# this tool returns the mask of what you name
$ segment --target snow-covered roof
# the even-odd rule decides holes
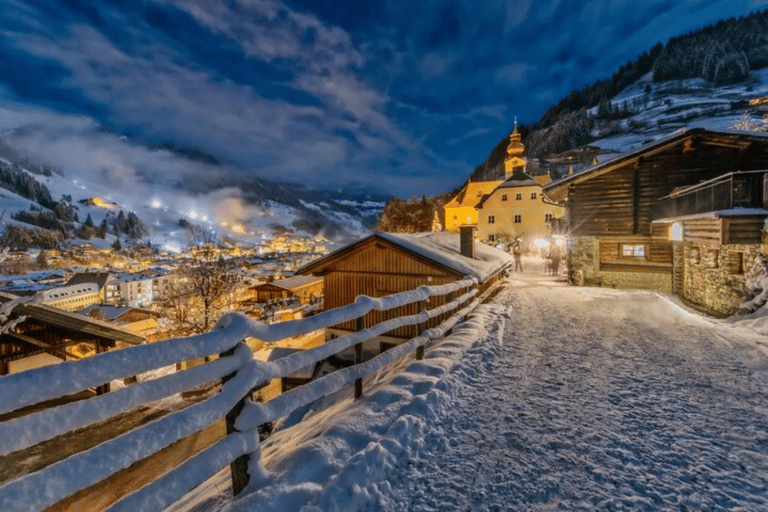
[[[257,287],[260,286],[270,285],[288,290],[296,289],[322,280],[322,278],[320,277],[309,275],[302,275],[274,281],[257,285]]]
[[[378,233],[374,235],[389,241],[405,249],[434,261],[463,275],[473,275],[481,282],[489,278],[507,264],[513,261],[512,256],[505,252],[479,242],[475,242],[474,258],[471,259],[460,254],[460,236],[454,233],[446,232],[429,232],[412,234],[398,233]]]
[[[41,301],[53,301],[66,298],[77,297],[90,294],[98,293],[99,289],[98,285],[95,283],[83,283],[67,286],[54,288],[40,292]]]
[[[507,188],[524,187],[533,186],[540,187],[541,185],[538,181],[534,180],[531,176],[523,171],[519,170],[513,173],[507,180],[500,184],[498,188]]]
[[[613,169],[619,165],[653,152],[662,150],[668,145],[678,143],[682,140],[695,135],[717,137],[722,136],[734,139],[768,139],[768,134],[733,130],[712,130],[701,128],[681,128],[667,135],[627,153],[621,154],[604,162],[589,167],[580,172],[552,182],[544,187],[544,191],[551,197],[559,200],[564,198],[565,192],[569,184],[583,181],[593,176],[600,175]]]

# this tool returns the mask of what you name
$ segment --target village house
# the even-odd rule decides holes
[[[6,325],[0,337],[0,375],[17,372],[70,360],[75,360],[92,353],[104,352],[113,347],[135,345],[144,342],[144,336],[94,318],[87,317],[50,306],[29,301],[10,294],[0,293],[0,302],[7,319]],[[109,391],[109,384],[104,384],[99,391],[104,392]]]
[[[159,326],[158,319],[161,315],[159,312],[140,308],[111,306],[95,304],[79,311],[78,314],[104,321],[140,335],[149,340],[153,339],[157,335]]]
[[[477,235],[479,239],[491,242],[502,241],[510,241],[515,238],[520,238],[526,246],[532,246],[534,241],[539,238],[544,238],[552,234],[552,222],[564,216],[566,212],[564,208],[546,197],[541,184],[523,171],[517,169],[510,176],[487,196],[482,199],[477,207],[479,214]]]
[[[301,275],[260,284],[253,287],[257,302],[264,302],[275,299],[296,297],[301,302],[305,304],[309,304],[313,297],[318,297],[323,294],[323,278],[314,276]]]
[[[78,311],[91,305],[99,303],[99,291],[96,283],[83,283],[59,287],[42,291],[37,296],[39,303],[47,305],[67,311]]]
[[[768,166],[768,135],[744,132],[719,132],[696,128],[680,131],[626,154],[550,184],[544,188],[549,197],[567,204],[569,232],[568,251],[571,278],[576,284],[654,290],[675,294],[714,313],[726,315],[735,312],[742,301],[746,273],[761,252],[764,220],[768,215],[766,193]]]
[[[98,289],[98,303],[119,306],[145,307],[151,304],[157,299],[166,296],[172,278],[169,274],[160,272],[122,273],[100,272],[81,272],[73,275],[66,285],[89,284],[95,284]]]
[[[480,294],[499,280],[503,271],[513,260],[507,253],[474,241],[474,227],[464,227],[460,236],[454,233],[440,232],[410,234],[394,233],[376,233],[313,262],[298,270],[300,274],[322,276],[324,280],[325,309],[329,310],[353,303],[358,295],[380,297],[414,289],[424,285],[438,285],[450,283],[471,275],[477,278]],[[418,305],[412,304],[394,310],[382,312],[374,311],[363,317],[361,325],[352,320],[336,326],[327,332],[332,336],[340,336],[393,318],[416,314]],[[387,344],[398,344],[419,334],[418,326],[405,326],[366,343],[364,350],[376,354]],[[432,297],[429,308],[438,307],[444,303],[444,297]],[[436,325],[436,318],[428,326]]]

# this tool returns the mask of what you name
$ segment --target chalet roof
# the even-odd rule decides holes
[[[504,180],[495,180],[491,181],[481,181],[475,182],[471,181],[467,183],[455,197],[445,205],[445,208],[474,207],[481,201],[484,196],[489,194],[501,184]]]
[[[50,306],[28,302],[22,302],[13,307],[13,313],[20,316],[25,316],[58,327],[135,345],[145,341],[144,337],[128,330],[99,320],[72,313]],[[11,294],[0,293],[0,302],[6,302],[19,298]]]
[[[525,172],[521,170],[516,170],[509,178],[501,183],[498,187],[498,189],[506,188],[510,188],[534,186],[540,187],[542,185],[535,180],[529,175]]]
[[[136,311],[148,314],[155,317],[162,316],[159,312],[143,308],[125,307],[121,307],[109,305],[94,304],[77,312],[78,314],[92,318],[103,319],[107,321],[113,321],[121,317],[130,312]],[[98,312],[97,316],[93,316],[94,312]]]
[[[267,283],[262,283],[255,286],[255,288],[258,288],[270,285],[276,287],[287,290],[294,290],[323,280],[322,277],[307,275],[302,275],[298,276],[292,277],[286,279],[278,280]]]
[[[376,233],[357,242],[344,247],[299,269],[297,272],[304,274],[317,271],[328,262],[344,256],[353,248],[372,239],[383,240],[406,251],[427,259],[440,266],[448,269],[461,276],[471,275],[483,282],[513,261],[511,256],[507,253],[479,242],[475,243],[474,260],[460,254],[460,236],[454,233],[446,232],[434,232],[409,234],[401,233],[381,233]]]
[[[73,275],[66,284],[67,286],[72,285],[90,283],[96,283],[100,289],[104,287],[111,274],[110,272],[80,272]]]
[[[666,136],[632,151],[587,168],[583,171],[552,182],[544,187],[545,193],[552,199],[560,201],[566,198],[569,185],[577,184],[612,171],[629,164],[637,162],[641,158],[658,153],[685,142],[694,138],[700,139],[705,143],[719,145],[747,147],[751,143],[757,140],[768,142],[768,134],[733,130],[725,130],[717,131],[700,128],[689,128],[678,130]]]

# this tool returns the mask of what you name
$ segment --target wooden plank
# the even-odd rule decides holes
[[[141,488],[211,445],[223,437],[226,430],[224,418],[203,430],[178,441],[148,458],[138,462],[90,487],[79,492],[45,510],[48,512],[75,512],[104,510],[124,496]]]

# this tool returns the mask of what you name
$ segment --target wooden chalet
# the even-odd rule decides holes
[[[469,275],[476,276],[481,292],[500,279],[502,271],[513,261],[509,254],[480,243],[474,244],[474,227],[462,227],[465,251],[461,252],[460,235],[447,232],[439,232],[411,234],[391,233],[376,233],[313,262],[298,270],[299,273],[322,276],[324,280],[325,310],[334,309],[354,302],[357,296],[363,294],[372,297],[380,297],[414,289],[424,285],[440,285],[460,280]],[[418,313],[417,304],[413,304],[390,311],[370,313],[363,318],[362,327],[366,328],[385,320]],[[408,326],[394,330],[379,341],[398,343],[419,335],[417,326]],[[356,322],[350,321],[336,326],[331,332],[339,335],[357,330]],[[443,304],[443,298],[432,298],[429,307],[433,308]],[[436,318],[428,326],[436,325]]]
[[[19,297],[8,294],[0,294],[1,307],[7,318],[0,337],[0,375],[80,358],[79,347],[82,343],[89,347],[89,351],[102,352],[119,345],[136,345],[144,342],[144,337],[138,334],[105,322],[45,305],[18,301]]]
[[[768,215],[766,198],[768,165],[768,135],[735,131],[719,132],[696,128],[679,131],[639,149],[545,186],[548,197],[566,204],[568,211],[570,277],[579,284],[627,288],[649,289],[675,293],[714,312],[731,314],[741,299],[745,271],[760,249],[763,221]]]
[[[310,275],[302,275],[260,284],[253,287],[257,302],[264,302],[275,299],[284,298],[297,297],[302,303],[306,304],[310,303],[312,296],[319,296],[323,294],[323,278]]]

